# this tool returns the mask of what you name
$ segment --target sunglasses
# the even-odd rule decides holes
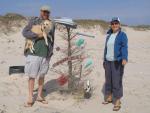
[[[50,12],[48,11],[41,11],[46,14],[50,14]]]
[[[120,23],[116,22],[112,22],[114,23],[111,23],[111,25],[118,25]]]

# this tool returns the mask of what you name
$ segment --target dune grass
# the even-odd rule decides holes
[[[9,24],[9,22],[15,21],[19,21],[27,19],[25,17],[19,14],[11,13],[7,13],[6,15],[2,16],[0,16],[0,21],[4,23],[2,24]]]
[[[2,16],[0,16],[0,23],[1,27],[0,28],[0,32],[6,34],[7,35],[13,32],[15,32],[21,28],[23,25],[24,27],[24,23],[26,23],[26,18],[23,16],[19,14],[11,13],[7,13],[6,15]]]
[[[140,25],[136,26],[131,26],[133,29],[143,31],[150,30],[150,25]]]
[[[103,20],[98,20],[84,19],[76,19],[78,20],[74,20],[77,24],[85,28],[97,26],[100,26],[105,30],[109,28],[109,22],[107,22]]]

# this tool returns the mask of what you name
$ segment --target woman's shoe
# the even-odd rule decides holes
[[[119,111],[121,107],[121,103],[120,100],[116,100],[113,110],[114,111]]]
[[[111,103],[113,102],[111,101],[105,101],[101,103],[105,105]]]
[[[111,103],[112,103],[112,95],[109,95],[105,101],[103,102],[101,103],[105,105]]]

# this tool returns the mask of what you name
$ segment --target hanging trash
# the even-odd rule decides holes
[[[93,35],[86,34],[77,32],[77,33],[75,34],[80,35],[87,37],[94,38],[96,37]]]
[[[91,88],[92,90],[90,82],[91,81],[87,80],[86,85],[84,89],[84,97],[85,99],[89,99],[92,95],[91,94]]]
[[[56,47],[56,51],[60,51],[60,47]]]
[[[68,81],[68,76],[62,75],[57,79],[58,84],[61,86],[65,85]]]
[[[87,68],[93,64],[93,59],[89,58],[85,60],[84,68]]]
[[[76,42],[76,46],[80,47],[84,44],[85,40],[83,38],[79,38]]]

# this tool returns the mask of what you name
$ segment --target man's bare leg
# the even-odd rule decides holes
[[[29,78],[28,84],[29,90],[29,99],[28,97],[29,101],[28,99],[29,102],[33,102],[33,93],[35,80],[34,78]]]
[[[44,81],[44,77],[40,77],[42,78],[39,78],[38,83],[39,87],[38,88],[38,94],[37,101],[42,102],[44,104],[48,104],[47,100],[46,102],[43,95],[43,89]]]
[[[38,83],[38,96],[39,98],[43,97],[42,93],[44,82],[44,77],[40,77],[42,78],[39,78]]]
[[[27,104],[26,102],[25,107],[31,107],[33,104],[33,92],[35,80],[34,78],[29,78],[28,83],[28,88],[29,92]]]

